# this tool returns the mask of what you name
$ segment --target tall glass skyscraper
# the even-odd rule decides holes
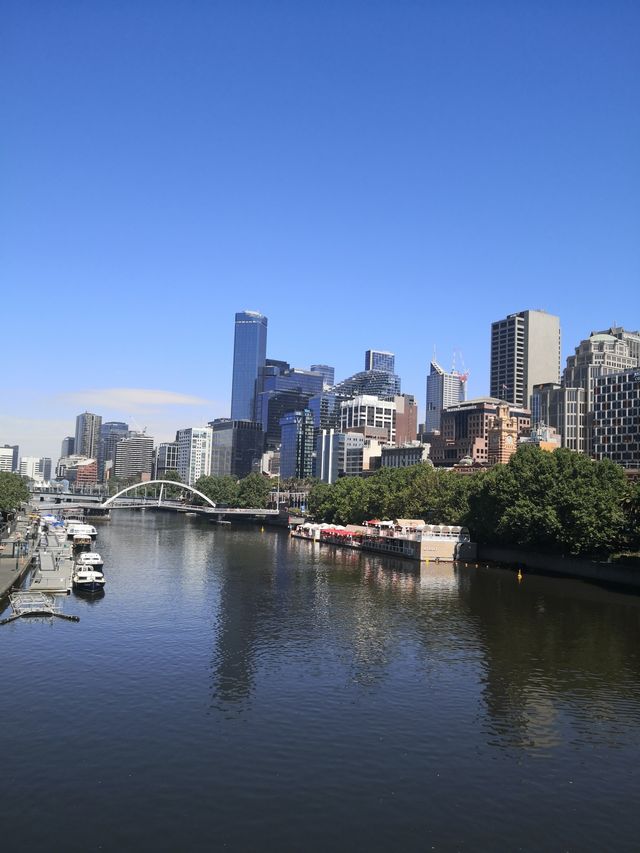
[[[258,312],[244,311],[235,314],[234,352],[232,385],[231,420],[255,420],[256,383],[261,368],[265,366],[268,318]]]
[[[365,353],[365,371],[374,370],[384,371],[391,374],[395,373],[395,357],[393,353],[385,351],[367,350]]]

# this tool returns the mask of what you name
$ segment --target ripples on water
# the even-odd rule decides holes
[[[0,704],[3,781],[3,850],[417,850],[637,850],[635,811],[640,723],[639,599],[584,584],[529,576],[519,585],[511,572],[440,565],[418,570],[413,564],[331,549],[253,528],[235,529],[149,512],[122,513],[100,528],[99,549],[106,560],[107,590],[103,600],[65,599],[64,611],[80,615],[80,624],[23,620],[0,628],[3,682]]]

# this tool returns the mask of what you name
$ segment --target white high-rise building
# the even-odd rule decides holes
[[[193,486],[201,476],[209,475],[211,470],[212,428],[208,427],[195,427],[179,430],[176,434],[176,441],[178,445],[177,462],[177,469],[183,483]]]
[[[427,377],[426,388],[426,403],[425,432],[439,431],[441,426],[441,415],[443,410],[466,400],[466,374],[461,374],[456,371],[446,372],[434,359],[430,366],[430,372]]]
[[[519,406],[530,407],[534,384],[560,383],[561,339],[559,317],[540,310],[528,310],[509,315],[504,319],[492,323],[491,336],[491,360],[490,391],[491,397],[504,400]]]
[[[387,442],[394,443],[396,438],[396,425],[397,407],[395,401],[382,399],[371,395],[361,395],[349,400],[343,401],[340,406],[340,428],[342,432],[361,432],[365,437],[384,438]]]
[[[13,472],[13,447],[0,447],[0,472]]]
[[[40,482],[49,480],[51,476],[51,459],[47,457],[21,457],[19,472],[22,476],[25,476],[32,480]]]

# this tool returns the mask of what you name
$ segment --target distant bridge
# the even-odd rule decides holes
[[[194,512],[202,515],[248,517],[256,517],[263,518],[280,514],[278,509],[247,508],[242,509],[217,506],[210,498],[190,485],[170,480],[152,480],[128,486],[101,503],[96,503],[95,499],[79,500],[67,503],[56,502],[36,505],[38,510],[50,510],[96,509],[100,510],[146,508],[164,508],[180,512]],[[164,498],[165,486],[188,491],[200,497],[208,505],[204,506]],[[141,497],[123,497],[128,493],[139,489],[160,485],[160,493],[157,498]]]

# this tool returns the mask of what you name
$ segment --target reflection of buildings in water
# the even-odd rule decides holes
[[[420,568],[419,584],[422,591],[441,593],[452,592],[457,593],[459,582],[459,569],[455,563],[421,563]]]

